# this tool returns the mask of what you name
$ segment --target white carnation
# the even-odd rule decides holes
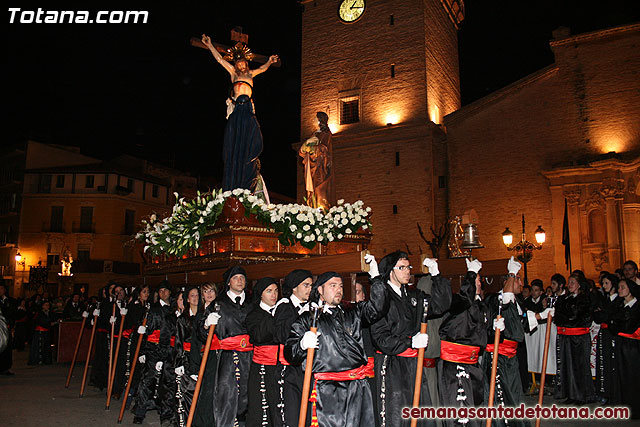
[[[310,226],[307,224],[306,223],[303,227],[304,232],[305,231],[309,231],[310,230]]]

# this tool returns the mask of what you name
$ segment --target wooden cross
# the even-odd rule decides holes
[[[248,43],[249,35],[242,32],[242,27],[236,26],[231,31],[231,40],[235,42],[241,42],[247,45]],[[202,43],[201,38],[191,37],[190,40],[190,45],[207,50],[209,49]],[[218,43],[212,41],[213,46],[224,56],[227,52],[230,47],[222,44]],[[260,63],[266,63],[269,57],[267,56],[254,53],[252,61]],[[281,67],[281,62],[279,59],[278,62],[272,64],[272,66],[277,67]]]

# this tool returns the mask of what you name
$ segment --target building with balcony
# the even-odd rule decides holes
[[[5,222],[4,234],[14,240],[6,244],[1,261],[6,274],[2,277],[13,286],[12,292],[14,296],[26,295],[46,289],[53,293],[67,293],[83,289],[91,295],[110,280],[133,283],[143,261],[141,252],[133,239],[142,218],[155,213],[163,215],[174,205],[173,191],[189,197],[196,192],[197,180],[176,170],[126,155],[108,161],[82,156],[84,161],[64,161],[69,153],[78,154],[59,147],[29,142],[22,157],[24,166],[20,175],[22,182],[16,185],[15,199],[21,201],[16,213],[16,223]],[[60,281],[61,260],[67,250],[73,258],[72,279]],[[58,161],[40,162],[29,161],[34,157],[41,157],[44,152]],[[20,261],[16,262],[15,255],[20,252]]]

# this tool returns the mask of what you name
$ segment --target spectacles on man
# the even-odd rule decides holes
[[[394,269],[402,271],[409,270],[413,269],[412,268],[412,266],[395,266]]]

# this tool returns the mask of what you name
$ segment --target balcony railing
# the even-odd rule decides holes
[[[73,233],[95,233],[95,222],[93,223],[79,223],[73,222],[72,229]]]
[[[42,232],[57,233],[63,233],[65,232],[65,228],[63,223],[57,223],[43,222],[42,228]]]

